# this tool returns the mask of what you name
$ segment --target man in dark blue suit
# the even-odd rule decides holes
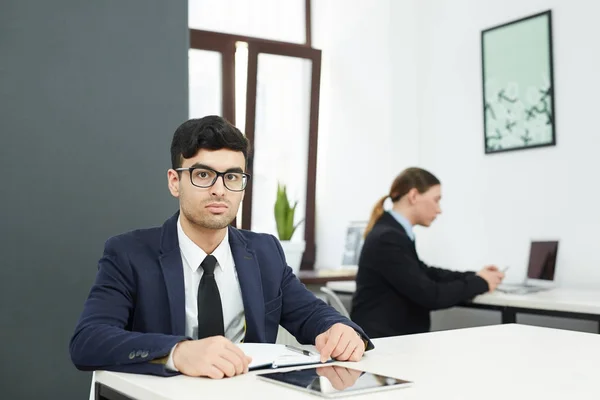
[[[244,342],[275,343],[280,323],[302,343],[315,344],[323,361],[330,359],[358,361],[372,345],[363,330],[317,298],[301,284],[285,261],[281,246],[274,236],[235,229],[229,225],[236,215],[250,176],[246,171],[249,154],[248,141],[239,130],[220,117],[210,116],[185,122],[175,132],[171,147],[172,168],[168,170],[168,186],[172,195],[179,199],[180,210],[160,227],[130,232],[108,239],[97,275],[70,343],[71,359],[80,370],[100,369],[167,376],[177,374],[218,378],[237,375],[247,371],[250,360],[235,343]]]

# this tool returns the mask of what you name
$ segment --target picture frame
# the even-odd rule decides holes
[[[481,32],[481,48],[483,97],[484,145],[485,154],[552,146],[556,146],[556,124],[552,32],[552,14],[550,9],[533,15],[486,29]]]
[[[357,268],[360,254],[364,241],[364,233],[368,224],[368,221],[353,221],[349,223],[346,233],[345,244],[342,259],[342,264],[343,268]]]

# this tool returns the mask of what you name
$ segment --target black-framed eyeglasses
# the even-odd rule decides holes
[[[227,171],[222,173],[208,167],[190,167],[188,168],[178,168],[174,170],[180,172],[189,171],[191,183],[195,186],[202,188],[208,188],[213,186],[219,177],[222,177],[225,186],[228,190],[236,192],[243,191],[245,188],[250,178],[250,174],[239,172],[235,172]]]

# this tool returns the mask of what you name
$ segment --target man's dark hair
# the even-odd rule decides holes
[[[236,127],[220,116],[212,115],[197,119],[190,119],[179,126],[174,133],[171,146],[171,160],[173,169],[181,167],[184,158],[190,158],[197,154],[200,149],[215,150],[226,149],[242,152],[246,161],[246,168],[249,164],[250,152],[249,141]]]

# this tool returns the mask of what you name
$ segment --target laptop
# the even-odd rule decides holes
[[[554,281],[556,268],[556,263],[558,247],[558,241],[532,241],[530,249],[529,260],[527,275],[524,280],[523,284],[512,285],[508,284],[502,284],[498,286],[497,290],[504,293],[521,294],[533,293],[553,288],[555,285]]]

